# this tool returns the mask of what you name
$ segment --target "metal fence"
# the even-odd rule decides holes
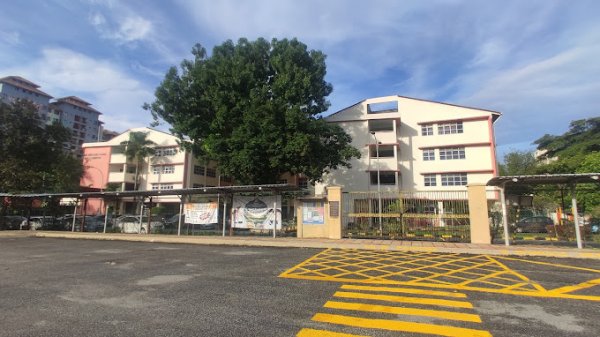
[[[344,205],[343,236],[350,238],[374,238],[408,240],[470,242],[469,216],[467,190],[464,191],[439,191],[391,193],[387,192],[350,192],[344,194]]]

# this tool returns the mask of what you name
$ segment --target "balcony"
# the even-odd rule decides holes
[[[111,156],[110,163],[113,164],[125,164],[127,161],[125,154],[121,153],[112,153]]]
[[[129,183],[133,183],[135,178],[135,174],[133,173],[117,172],[110,172],[109,175],[108,182],[111,183],[124,183],[122,182]]]

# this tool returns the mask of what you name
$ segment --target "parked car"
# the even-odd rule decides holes
[[[590,225],[591,233],[594,234],[600,234],[600,218],[592,218],[589,223]]]
[[[0,230],[16,230],[21,229],[21,226],[23,222],[26,218],[22,216],[15,216],[10,215],[6,216],[0,216]],[[27,228],[22,228],[25,229]]]
[[[33,216],[29,218],[29,230],[52,230],[57,229],[57,222],[58,222],[56,218],[52,216]],[[22,227],[26,227],[27,219],[25,219],[22,224]]]
[[[148,225],[147,219],[144,217],[140,226],[140,215],[125,215],[115,219],[115,227],[120,229],[122,233],[147,233]],[[164,228],[162,221],[153,220],[150,225],[153,232]]]
[[[517,233],[547,233],[547,226],[554,225],[554,223],[552,219],[548,217],[544,216],[535,216],[531,217],[524,218],[518,221],[514,226]]]

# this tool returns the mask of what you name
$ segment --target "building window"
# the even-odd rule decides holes
[[[177,149],[175,148],[160,148],[155,150],[155,156],[171,156],[176,154],[177,153]]]
[[[394,129],[394,120],[392,119],[376,119],[374,120],[369,120],[368,123],[369,132],[389,131],[393,131]]]
[[[194,167],[194,174],[199,175],[205,176],[204,175],[205,168],[204,166],[200,166],[196,165]]]
[[[424,175],[424,186],[435,186],[437,185],[437,181],[436,176],[435,174],[428,174]]]
[[[159,185],[161,184],[152,184],[152,190],[157,190],[159,189]]]
[[[435,150],[433,149],[425,149],[427,150],[423,150],[423,160],[426,161],[431,161],[435,160]]]
[[[378,147],[376,146],[370,146],[370,157],[373,158],[392,158],[395,156],[394,151],[394,145],[379,145]]]
[[[465,149],[464,147],[462,148],[443,148],[439,150],[440,152],[440,160],[464,159],[465,159]]]
[[[163,173],[168,174],[170,174],[174,173],[174,166],[163,166]]]
[[[170,190],[174,189],[174,185],[170,184],[161,184],[160,186],[160,190]]]
[[[467,174],[465,173],[451,173],[449,174],[442,174],[441,177],[441,185],[444,186],[463,186],[467,185]]]
[[[396,172],[382,171],[380,172],[379,173],[379,184],[382,185],[395,185],[396,183]],[[378,172],[371,172],[370,175],[371,185],[377,185],[378,183]]]
[[[216,177],[216,169],[212,168],[207,168],[206,171],[206,176],[211,177]]]
[[[303,189],[307,189],[308,187],[308,179],[304,177],[298,179],[298,187]]]
[[[458,122],[446,123],[438,125],[438,134],[442,135],[445,134],[452,134],[463,133],[463,125],[462,120]]]
[[[160,166],[152,166],[153,174],[161,174],[162,172],[162,167]]]
[[[433,124],[425,124],[421,126],[421,130],[422,136],[429,136],[433,135]]]
[[[389,102],[385,102],[373,103],[367,104],[367,113],[370,114],[385,113],[394,112],[398,112],[398,102],[396,101],[387,101]]]

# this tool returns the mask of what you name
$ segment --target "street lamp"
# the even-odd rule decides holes
[[[380,235],[383,235],[382,226],[382,207],[381,192],[380,173],[379,152],[379,142],[376,137],[375,132],[376,131],[371,131],[370,133],[373,137],[375,141],[376,150],[377,172],[377,181],[378,203],[379,223],[379,227]]]

